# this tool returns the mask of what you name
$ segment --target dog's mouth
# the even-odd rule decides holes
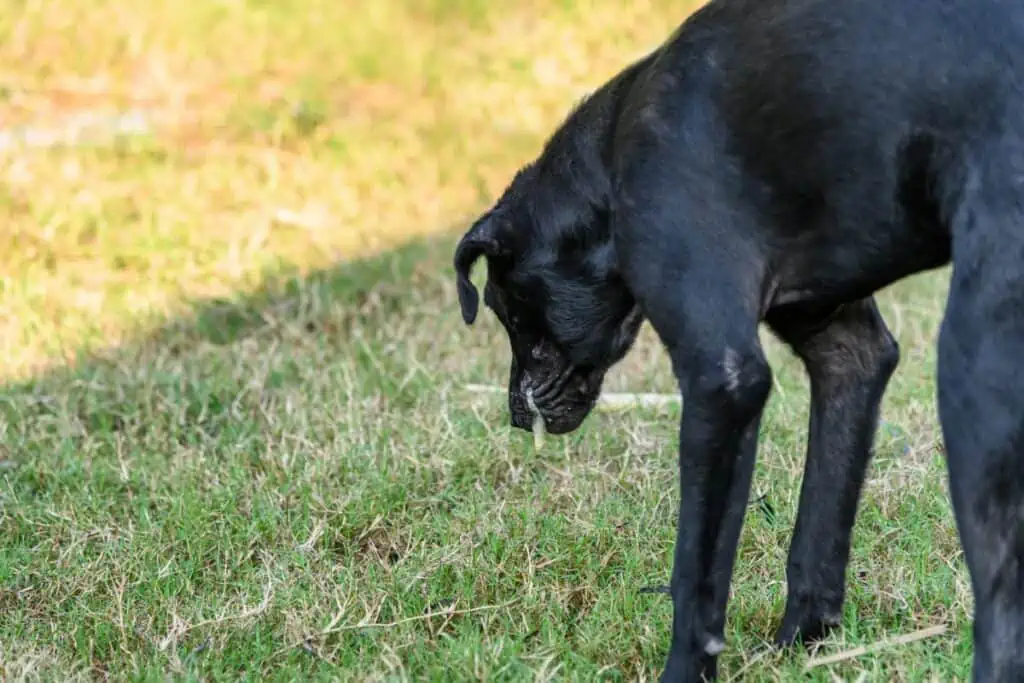
[[[585,394],[589,391],[588,379],[591,373],[586,370],[569,365],[560,371],[550,373],[540,382],[533,387],[529,376],[525,377],[527,390],[538,405],[556,408],[567,397],[571,397],[572,393]]]
[[[538,441],[547,433],[558,435],[575,431],[590,413],[598,398],[603,378],[603,372],[572,367],[567,367],[559,372],[551,374],[535,385],[527,374],[523,377],[519,389],[510,395],[510,405],[513,425],[533,433]]]

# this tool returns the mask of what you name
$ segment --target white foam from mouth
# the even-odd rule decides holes
[[[535,449],[539,450],[542,448],[546,431],[546,425],[544,419],[536,405],[531,388],[526,391],[526,398],[527,404],[533,416],[532,427],[532,431],[534,438]]]

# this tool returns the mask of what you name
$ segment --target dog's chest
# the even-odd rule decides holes
[[[935,223],[905,218],[832,224],[803,234],[786,245],[774,260],[777,298],[780,302],[813,301],[822,300],[842,302],[859,299],[910,275],[943,266],[950,261],[950,240]]]

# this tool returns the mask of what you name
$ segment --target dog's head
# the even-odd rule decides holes
[[[620,277],[607,223],[607,212],[551,183],[533,166],[521,171],[496,205],[472,225],[458,245],[454,258],[462,317],[470,325],[477,317],[479,296],[469,276],[477,260],[484,256],[489,266],[483,301],[494,313],[508,335],[512,355],[508,392],[511,425],[530,431],[533,419],[530,398],[551,434],[563,434],[577,429],[596,404],[606,372],[628,352],[643,320],[636,303]]]

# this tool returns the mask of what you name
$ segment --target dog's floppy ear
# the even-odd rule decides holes
[[[477,314],[479,303],[478,293],[470,278],[472,267],[481,256],[498,257],[504,252],[499,240],[497,220],[488,215],[481,218],[472,226],[459,243],[455,251],[454,264],[457,277],[457,290],[463,319],[468,326],[474,323]]]

